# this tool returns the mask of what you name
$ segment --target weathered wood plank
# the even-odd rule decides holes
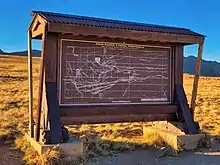
[[[29,126],[30,136],[33,137],[34,137],[33,122],[33,89],[32,74],[32,53],[31,55],[32,49],[32,39],[31,37],[32,35],[30,30],[28,30],[28,63],[29,79]]]
[[[48,107],[47,103],[46,90],[46,86],[44,82],[43,84],[43,90],[42,97],[41,114],[42,112],[41,119],[41,124],[40,124],[43,129],[48,130],[49,130],[49,126],[48,115]]]
[[[45,71],[46,73],[45,78],[45,82],[56,82],[57,77],[57,73],[58,67],[57,69],[58,53],[58,46],[57,48],[58,42],[58,38],[57,34],[49,33],[47,33],[47,38],[45,52]]]
[[[39,141],[40,133],[40,128],[41,114],[42,98],[42,96],[44,76],[45,66],[44,68],[45,62],[44,63],[45,58],[45,54],[46,40],[46,29],[44,29],[44,32],[42,38],[42,44],[41,61],[40,68],[39,83],[38,100],[37,117],[36,125],[36,129],[35,134],[36,141]]]
[[[56,83],[47,83],[45,84],[46,92],[47,103],[48,111],[48,118],[50,134],[50,140],[51,144],[55,144],[63,142],[62,141],[62,134],[61,127],[60,116],[59,105],[57,97],[57,92]]]
[[[39,87],[39,92],[38,105],[39,105],[37,114],[36,133],[36,140],[39,141],[40,131],[40,126],[43,126],[49,128],[50,132],[50,141],[52,144],[56,144],[62,142],[62,135],[60,121],[60,115],[58,105],[56,82],[57,70],[56,66],[57,64],[57,35],[55,34],[50,34],[46,32],[46,29],[43,34],[42,41],[42,47],[41,66],[40,70]],[[42,117],[41,118],[42,110],[41,112],[42,108],[44,110],[43,115],[46,115]]]
[[[175,68],[175,84],[178,84],[183,85],[183,45],[179,44],[176,44],[175,49],[175,66],[174,64]]]
[[[42,35],[44,31],[44,26],[45,25],[42,24],[38,25],[37,29],[33,31],[32,32],[32,36],[33,38],[38,37]]]
[[[194,79],[192,94],[191,103],[191,109],[193,112],[191,113],[194,113],[194,110],[196,105],[196,101],[198,86],[199,79],[200,75],[200,71],[202,58],[203,49],[204,45],[204,40],[200,45],[199,43],[198,54],[198,55],[196,63],[196,71]]]
[[[183,115],[179,117],[181,118],[182,116],[186,124],[187,130],[189,134],[194,134],[198,133],[198,131],[196,127],[195,123],[193,119],[193,116],[190,110],[188,105],[186,96],[182,85],[178,84],[176,84],[175,87],[175,94],[176,102],[179,107],[180,115]]]
[[[121,43],[132,44],[143,45],[147,45],[162,46],[169,47],[173,46],[173,43],[165,43],[154,41],[140,41],[133,39],[129,38],[125,39],[119,38],[110,38],[110,36],[108,37],[92,36],[72,35],[74,34],[60,34],[59,37],[59,39],[67,39],[78,40],[95,41],[106,42]]]
[[[44,26],[45,26],[46,22],[46,20],[39,15],[34,15],[34,16],[28,29],[29,30],[33,33],[38,27],[40,24]],[[33,37],[33,36],[31,37],[35,39],[37,37]]]
[[[38,21],[39,17],[40,16],[36,16],[36,17],[33,23],[31,30],[32,32],[35,31],[40,24],[39,19]]]
[[[171,94],[172,99],[170,100],[172,100],[172,104],[174,104],[175,99],[174,98],[175,92],[174,94],[175,90],[174,92],[175,77],[175,44],[170,48],[172,48],[171,53],[171,78],[170,76],[171,82],[171,88],[172,96]]]
[[[149,114],[145,115],[125,115],[121,116],[116,115],[102,116],[91,116],[73,117],[61,117],[61,123],[67,125],[72,125],[77,124],[75,125],[82,124],[96,124],[109,123],[113,123],[132,122],[138,122],[157,121],[176,121],[176,114]]]
[[[199,43],[202,41],[203,37],[193,36],[180,35],[172,34],[149,32],[139,31],[139,32],[131,30],[111,29],[106,28],[88,27],[87,27],[76,25],[62,24],[50,23],[48,24],[49,26],[48,31],[50,32],[65,33],[71,33],[74,35],[88,35],[93,36],[106,37],[128,39],[132,39],[142,41],[149,41],[166,42],[170,43],[172,42],[179,43],[192,44]]]
[[[116,115],[137,115],[156,114],[163,114],[176,113],[178,107],[175,105],[128,105],[124,106],[111,106],[105,107],[107,106],[101,107],[88,107],[90,106],[84,107],[80,107],[82,108],[77,107],[73,108],[67,107],[60,107],[61,116],[71,116],[75,117],[92,116],[97,116]]]

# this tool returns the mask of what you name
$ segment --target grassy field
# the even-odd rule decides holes
[[[20,137],[27,131],[28,125],[28,82],[27,59],[26,57],[16,57],[0,56],[0,89],[1,93],[0,100],[0,143],[13,142],[14,139],[17,139],[18,146],[23,150],[27,150],[28,146],[26,146]],[[99,154],[110,154],[110,152],[127,150],[139,147],[147,147],[153,145],[163,145],[163,141],[156,134],[150,134],[148,138],[142,138],[141,133],[141,128],[144,123],[126,123],[122,124],[113,124],[91,125],[74,126],[70,128],[70,131],[75,134],[79,138],[88,142],[88,138],[93,139],[99,137],[99,142],[95,143],[93,142],[87,143],[88,151],[93,151],[88,154],[92,156]],[[200,124],[202,130],[210,134],[215,135],[220,134],[220,78],[201,77],[199,84],[199,91],[197,99],[197,106],[195,110],[195,118]],[[36,102],[38,82],[39,65],[40,59],[34,57],[33,62],[34,100],[35,98],[34,107],[36,107]],[[193,76],[185,74],[184,77],[184,85],[188,100],[191,100],[191,95],[193,79]],[[24,159],[27,160],[37,155],[33,154]],[[114,146],[110,142],[115,141]]]

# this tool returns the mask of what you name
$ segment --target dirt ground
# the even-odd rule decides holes
[[[191,151],[189,152],[185,151],[178,154],[178,156],[171,156],[173,157],[168,156],[161,158],[158,157],[161,155],[160,151],[152,150],[146,150],[136,151],[129,153],[122,153],[112,156],[104,156],[97,158],[89,163],[88,165],[178,165],[219,165],[220,163],[220,143],[218,142],[213,145],[211,149],[199,149],[195,151]]]
[[[176,157],[172,157],[158,158],[157,157],[155,153],[150,151],[134,151],[136,152],[119,154],[114,157],[104,157],[100,158],[94,162],[89,164],[90,165],[178,165],[219,165],[220,163],[220,152],[209,152],[211,151],[206,152],[202,151],[203,152],[184,152],[180,154],[180,155]]]
[[[123,153],[110,157],[101,157],[92,162],[89,163],[89,165],[178,165],[219,165],[220,163],[220,152],[211,151],[207,151],[187,152],[183,152],[176,157],[171,157],[157,158],[157,153],[150,151],[147,150],[143,151],[135,151],[131,153]]]
[[[162,151],[149,149],[150,150],[141,150],[130,152],[125,153],[121,153],[111,156],[102,156],[92,160],[86,165],[178,165],[219,165],[220,163],[220,143],[218,142],[213,145],[211,149],[199,149],[195,151],[191,151],[189,152],[185,151],[180,153],[176,156],[167,156],[160,158],[158,157],[161,156],[161,152]],[[0,165],[19,165],[24,164],[22,160],[23,154],[16,150],[12,147],[8,145],[0,145]]]
[[[23,159],[23,154],[15,149],[15,148],[9,145],[0,145],[0,165],[19,165],[23,164],[22,157]]]

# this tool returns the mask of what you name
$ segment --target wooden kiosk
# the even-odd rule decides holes
[[[68,140],[68,130],[63,127],[69,125],[88,123],[105,123],[126,122],[149,121],[174,121],[183,123],[185,134],[198,134],[198,128],[193,118],[193,111],[195,106],[202,54],[205,37],[188,29],[122,21],[54,13],[37,11],[32,12],[33,19],[28,30],[29,74],[30,104],[29,108],[30,120],[30,136],[39,141],[41,136],[44,144],[55,144],[64,142]],[[189,107],[183,87],[183,47],[190,44],[199,44],[198,55],[196,66],[196,73],[193,86],[191,108]],[[42,39],[42,51],[39,81],[39,86],[37,116],[37,120],[33,123],[33,94],[32,83],[32,58],[31,54],[32,46],[31,39]]]

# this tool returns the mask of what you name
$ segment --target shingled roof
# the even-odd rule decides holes
[[[124,21],[113,20],[109,19],[97,18],[93,17],[81,16],[65,14],[56,13],[40,11],[32,11],[32,15],[37,14],[41,15],[46,21],[51,23],[68,24],[78,25],[90,27],[97,27],[113,29],[131,30],[138,31],[154,32],[161,33],[184,35],[186,35],[204,37],[204,35],[194,32],[189,29],[176,27],[168,26],[156,25],[152,24],[140,23]]]

